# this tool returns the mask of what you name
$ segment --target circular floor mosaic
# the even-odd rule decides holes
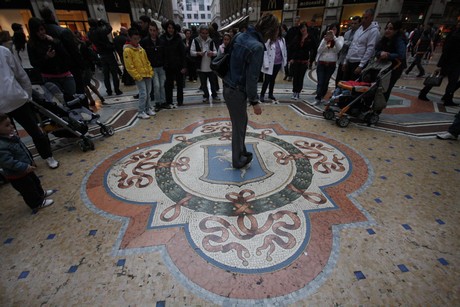
[[[105,215],[124,217],[126,222],[116,246],[117,253],[128,251],[145,251],[157,247],[165,248],[174,268],[185,282],[219,296],[235,299],[266,299],[266,292],[273,296],[282,296],[311,287],[333,262],[331,257],[334,247],[332,226],[367,221],[366,215],[346,196],[361,188],[368,178],[368,166],[357,153],[337,141],[304,132],[288,131],[277,125],[249,124],[246,141],[247,147],[254,157],[250,167],[238,170],[231,167],[231,126],[228,120],[216,119],[194,124],[181,131],[165,131],[159,139],[128,148],[104,160],[86,179],[86,191],[90,207]],[[259,290],[270,289],[270,291],[246,291],[256,285]],[[205,277],[212,273],[214,283]],[[284,279],[287,283],[282,287],[278,286]]]

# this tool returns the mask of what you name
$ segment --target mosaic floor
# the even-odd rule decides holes
[[[103,138],[94,130],[96,150],[82,153],[74,143],[54,140],[55,156],[61,163],[60,169],[50,171],[38,157],[38,172],[45,188],[57,189],[52,206],[33,215],[10,185],[0,185],[2,200],[0,210],[0,306],[13,306],[311,306],[402,305],[410,306],[460,305],[460,227],[459,223],[460,143],[456,141],[441,141],[434,138],[436,131],[444,131],[458,110],[446,109],[434,102],[423,104],[414,98],[415,91],[401,86],[392,97],[391,106],[383,112],[379,125],[369,127],[355,120],[345,129],[321,117],[322,108],[310,105],[307,92],[304,101],[289,101],[287,89],[277,88],[280,105],[264,105],[261,117],[251,113],[246,144],[255,157],[249,169],[233,170],[229,162],[231,128],[226,107],[222,102],[211,106],[199,104],[200,95],[191,95],[185,108],[161,111],[154,119],[138,121],[129,98],[114,101],[102,118],[116,128],[115,136]]]

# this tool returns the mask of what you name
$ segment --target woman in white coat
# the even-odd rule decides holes
[[[281,28],[278,31],[277,39],[272,41],[273,40],[268,40],[265,45],[266,45],[266,50],[264,53],[264,57],[263,64],[261,70],[265,75],[264,81],[262,87],[260,97],[260,102],[265,102],[265,93],[268,87],[269,91],[268,98],[273,103],[277,104],[278,102],[274,96],[273,93],[276,78],[279,71],[287,65],[287,52],[285,40],[281,34]]]

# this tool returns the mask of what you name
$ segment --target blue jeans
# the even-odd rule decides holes
[[[76,94],[76,84],[74,79],[71,75],[67,77],[57,78],[44,78],[44,82],[50,82],[56,84],[62,92],[64,96],[64,101],[69,101],[74,99],[74,94]]]
[[[154,70],[153,82],[154,92],[154,101],[157,106],[158,106],[165,103],[165,89],[164,84],[165,86],[166,75],[164,70],[163,67],[155,67]]]
[[[149,93],[151,92],[151,85],[152,81],[151,78],[143,78],[142,80],[136,81],[135,82],[139,92],[139,96],[138,111],[141,112],[146,112],[151,108],[150,99]]]
[[[328,90],[328,87],[330,79],[336,68],[336,65],[327,64],[327,65],[319,63],[317,67],[317,93],[315,99],[320,100],[325,96]]]

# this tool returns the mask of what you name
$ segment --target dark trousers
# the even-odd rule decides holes
[[[52,156],[51,146],[49,139],[47,135],[41,131],[42,130],[38,127],[36,118],[32,109],[28,103],[27,103],[19,108],[13,111],[8,113],[8,116],[18,122],[31,137],[38,152],[43,160]]]
[[[347,81],[351,80],[355,80],[359,79],[360,75],[354,73],[355,69],[359,66],[360,62],[355,62],[351,63],[347,63],[345,71],[343,73],[343,80]]]
[[[407,74],[412,70],[414,66],[418,66],[417,67],[419,71],[419,75],[424,75],[425,71],[421,63],[424,53],[417,53],[415,56],[415,58],[411,65],[407,68],[406,72]]]
[[[195,60],[191,58],[187,58],[186,63],[187,63],[187,67],[188,77],[189,81],[192,81],[197,80],[197,71],[196,64]]]
[[[396,83],[399,78],[401,77],[403,71],[402,67],[401,69],[393,70],[391,74],[390,80],[387,91],[383,94],[387,102],[388,101],[391,94],[392,89]]]
[[[180,69],[177,69],[165,68],[165,73],[166,77],[165,84],[165,93],[166,103],[168,104],[172,104],[173,102],[173,95],[174,81],[176,81],[177,91],[177,101],[178,105],[183,105],[183,81],[184,76],[181,72]]]
[[[213,98],[217,97],[218,83],[217,77],[215,73],[211,71],[212,72],[203,72],[199,71],[198,74],[200,78],[200,82],[202,86],[203,93],[203,97],[207,99],[209,98],[209,91],[207,87],[207,81],[209,78],[209,81],[211,89],[211,93]]]
[[[328,90],[329,81],[331,77],[334,72],[336,67],[335,62],[334,65],[327,65],[319,63],[317,67],[317,77],[318,81],[317,86],[317,93],[315,99],[320,100],[325,96]]]
[[[337,86],[339,82],[344,80],[343,65],[344,64],[339,64],[338,69],[337,67],[337,72],[335,80],[335,85],[337,88]]]
[[[448,132],[457,137],[460,135],[460,110],[455,116],[455,118],[453,122],[449,128],[448,127]]]
[[[71,71],[72,74],[74,78],[76,87],[76,93],[79,94],[85,94],[85,86],[83,76],[83,72],[81,68],[74,67]],[[89,108],[89,102],[87,97],[85,95],[85,97],[81,102],[81,103],[84,107]]]
[[[265,76],[261,91],[261,96],[264,96],[267,88],[268,86],[269,92],[269,98],[274,96],[273,95],[274,87],[276,78],[278,73],[281,68],[282,64],[275,64],[273,68],[273,70],[272,75],[265,74]]]
[[[20,193],[24,200],[27,205],[32,209],[34,209],[41,205],[44,199],[44,191],[42,187],[39,179],[37,175],[33,172],[21,178],[17,179],[9,179],[12,186]]]
[[[110,74],[112,77],[113,85],[115,92],[119,91],[118,65],[118,64],[115,57],[113,53],[109,53],[105,54],[101,54],[100,56],[103,73],[104,79],[104,83],[106,88],[107,94],[112,94],[112,91],[110,79]]]
[[[299,93],[301,92],[303,88],[304,78],[308,67],[308,63],[302,64],[304,63],[292,63],[290,67],[291,72],[293,79],[293,92],[295,93]]]
[[[232,125],[232,164],[234,168],[239,168],[246,164],[248,158],[245,143],[246,130],[248,122],[247,105],[247,97],[246,93],[237,89],[233,89],[224,85],[223,94],[230,116]]]

